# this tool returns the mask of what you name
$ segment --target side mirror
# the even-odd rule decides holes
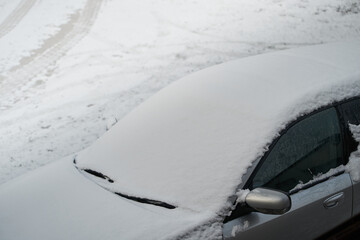
[[[291,200],[288,194],[281,191],[274,190],[263,188],[257,188],[249,192],[245,199],[246,204],[261,213],[268,214],[272,214],[279,215],[285,213],[290,210],[291,206]]]

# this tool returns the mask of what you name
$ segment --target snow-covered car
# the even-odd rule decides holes
[[[350,41],[281,51],[246,58],[222,64],[200,71],[182,79],[160,91],[121,120],[90,147],[73,157],[66,158],[15,179],[0,186],[0,239],[5,240],[35,239],[39,240],[60,239],[84,240],[97,239],[314,239],[360,214],[360,153],[357,147],[360,140],[360,41]]]

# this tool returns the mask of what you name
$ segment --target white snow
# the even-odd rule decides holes
[[[231,234],[234,238],[239,232],[245,231],[249,226],[249,222],[248,221],[244,221],[243,224],[238,225],[234,225],[231,232]]]
[[[244,203],[246,199],[246,197],[250,191],[249,189],[241,189],[239,190],[238,190],[236,194],[237,198],[236,202],[239,203]]]
[[[167,225],[173,232],[166,237],[180,235],[188,239],[221,239],[221,225],[217,218],[221,208],[228,208],[227,198],[240,182],[239,176],[255,157],[265,151],[267,145],[285,125],[284,118],[288,121],[317,107],[319,103],[326,103],[359,93],[359,85],[354,76],[342,75],[348,70],[352,70],[356,61],[335,71],[333,66],[328,66],[331,76],[306,63],[312,52],[298,63],[313,69],[308,72],[298,69],[298,78],[294,80],[294,92],[289,92],[293,107],[280,111],[280,117],[271,116],[273,109],[262,109],[269,114],[269,123],[257,118],[256,114],[239,102],[236,94],[230,94],[221,102],[210,100],[202,91],[216,92],[218,86],[210,84],[196,93],[193,88],[184,89],[184,94],[190,96],[177,106],[187,108],[190,104],[193,110],[206,115],[219,106],[224,107],[216,118],[199,118],[195,122],[187,115],[182,116],[174,109],[172,122],[150,121],[146,124],[160,125],[165,130],[140,141],[141,152],[156,160],[156,154],[150,151],[155,144],[175,164],[192,164],[191,169],[209,173],[219,169],[219,174],[206,179],[200,174],[194,184],[185,182],[179,187],[178,179],[190,179],[195,172],[184,172],[180,165],[177,179],[170,180],[165,187],[161,184],[153,191],[148,165],[132,168],[139,178],[125,186],[124,180],[132,174],[121,168],[123,175],[114,177],[116,181],[114,189],[130,194],[147,196],[179,205],[175,214],[130,202],[113,206],[114,202],[118,203],[118,197],[84,180],[63,163],[52,165],[48,179],[42,179],[49,168],[41,169],[33,178],[27,176],[5,183],[33,169],[77,152],[89,146],[109,129],[116,131],[118,125],[112,126],[142,102],[175,80],[203,68],[250,55],[282,49],[348,39],[359,39],[360,33],[359,3],[354,0],[285,1],[273,0],[230,1],[202,0],[167,1],[159,0],[140,1],[90,0],[63,1],[17,0],[0,0],[0,182],[2,190],[0,224],[8,232],[0,231],[0,238],[11,239],[12,234],[21,238],[43,234],[43,239],[61,238],[81,239],[81,234],[89,234],[85,239],[116,238],[119,234],[129,239],[139,239],[145,232],[149,238],[157,239],[162,232],[153,232],[154,227]],[[246,136],[236,134],[243,122],[234,121],[244,113],[250,115],[256,129],[266,137],[259,141],[254,137],[234,151],[240,137],[245,143]],[[185,158],[185,162],[175,162],[179,158],[177,149],[184,150],[183,157],[194,157],[204,160],[209,156],[216,160],[207,165]],[[321,79],[328,78],[330,83],[315,85],[306,81],[315,71]],[[196,138],[189,138],[195,134],[180,126],[180,120],[198,126]],[[149,125],[141,125],[128,140],[134,140],[151,129]],[[128,153],[120,158],[129,168],[137,164]],[[304,95],[296,95],[296,88],[307,84],[314,86]],[[168,172],[161,164],[153,173],[166,173],[156,177],[161,183]],[[283,78],[282,68],[273,68],[272,75]],[[330,50],[325,61],[342,63],[342,59],[332,60]],[[256,82],[245,81],[243,84],[250,88],[257,88]],[[32,217],[42,208],[49,210],[41,213],[35,222]],[[218,120],[227,124],[225,129],[216,129]],[[283,100],[276,94],[270,97],[280,105]],[[104,167],[105,173],[112,177],[114,169]],[[347,79],[347,86],[336,83],[339,78]],[[194,97],[206,104],[206,108],[190,99]],[[91,219],[90,207],[100,219]],[[222,86],[224,91],[231,91],[232,84]],[[282,82],[274,80],[274,85],[281,90]],[[53,226],[35,231],[40,224]],[[218,163],[233,159],[228,167]],[[67,222],[68,212],[74,213],[74,218]],[[15,215],[12,211],[17,202],[19,207]],[[11,228],[19,226],[27,227],[20,231]],[[180,132],[185,134],[183,138],[174,138]],[[251,97],[256,100],[265,90]],[[211,133],[220,138],[212,142]],[[225,149],[216,153],[217,148],[227,145]],[[139,148],[127,149],[140,154]],[[222,177],[225,172],[229,175],[228,181]],[[146,215],[134,206],[147,210]],[[132,213],[142,217],[136,225],[130,225],[140,219]],[[293,59],[289,54],[282,59]],[[131,125],[132,119],[128,117],[126,121]],[[106,154],[97,159],[106,160]],[[121,216],[120,211],[126,213],[127,217]],[[182,195],[173,194],[184,190]],[[213,132],[205,131],[210,126]],[[171,124],[176,127],[170,131]],[[234,111],[234,117],[228,110]],[[20,205],[27,199],[26,205]],[[223,192],[218,195],[217,189]]]
[[[74,1],[70,0],[56,1],[42,1],[41,3],[31,0],[21,1],[19,5],[29,2],[31,6],[27,9],[27,13],[16,26],[13,30],[0,38],[1,55],[0,58],[0,72],[5,81],[7,80],[7,74],[12,72],[14,68],[21,68],[26,58],[37,54],[37,51],[41,51],[42,45],[47,44],[53,44],[45,42],[48,40],[59,31],[62,25],[68,22],[71,15],[79,11],[83,7],[85,0],[80,0]]]
[[[330,169],[328,172],[324,173],[320,173],[317,175],[313,176],[313,179],[305,183],[301,182],[298,184],[292,189],[288,192],[292,193],[298,190],[300,190],[307,186],[311,186],[313,184],[329,178],[338,174],[342,172],[344,172],[344,170],[348,168],[348,164],[346,165],[341,165],[335,168]]]
[[[355,1],[326,0],[316,1],[267,1],[263,0],[245,1],[174,1],[152,0],[148,1],[78,0],[74,1],[0,0],[0,113],[0,184],[25,172],[78,151],[87,147],[106,131],[109,119],[120,119],[140,103],[171,82],[200,69],[226,61],[263,52],[317,43],[356,38],[360,37],[360,18],[356,10],[359,4]],[[357,6],[351,9],[353,2]]]
[[[10,14],[11,16],[12,11],[14,11],[21,1],[21,0],[6,1],[2,0],[1,2],[0,0],[0,22],[3,23],[5,19],[9,17]]]
[[[359,182],[360,180],[360,146],[358,146],[358,148],[356,151],[352,152],[349,158],[349,161],[345,168],[347,172],[349,172],[350,175],[354,183],[355,182]],[[360,143],[360,125],[357,125],[349,124],[350,131],[351,131],[355,140],[356,141]]]

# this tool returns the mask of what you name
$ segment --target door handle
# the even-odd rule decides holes
[[[344,198],[344,194],[345,193],[341,192],[339,193],[338,193],[326,199],[323,204],[325,208],[329,209],[330,208],[336,207]]]

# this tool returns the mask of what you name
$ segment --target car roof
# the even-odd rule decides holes
[[[198,72],[179,80],[162,90],[146,101],[124,118],[92,146],[80,154],[77,159],[78,168],[95,170],[113,179],[115,183],[101,182],[99,184],[112,191],[132,196],[162,201],[181,208],[190,209],[194,211],[218,213],[229,206],[229,198],[234,195],[236,190],[242,183],[242,177],[253,163],[265,153],[269,145],[290,122],[303,115],[333,102],[360,95],[360,41],[350,41],[292,49],[245,58],[218,65]]]

